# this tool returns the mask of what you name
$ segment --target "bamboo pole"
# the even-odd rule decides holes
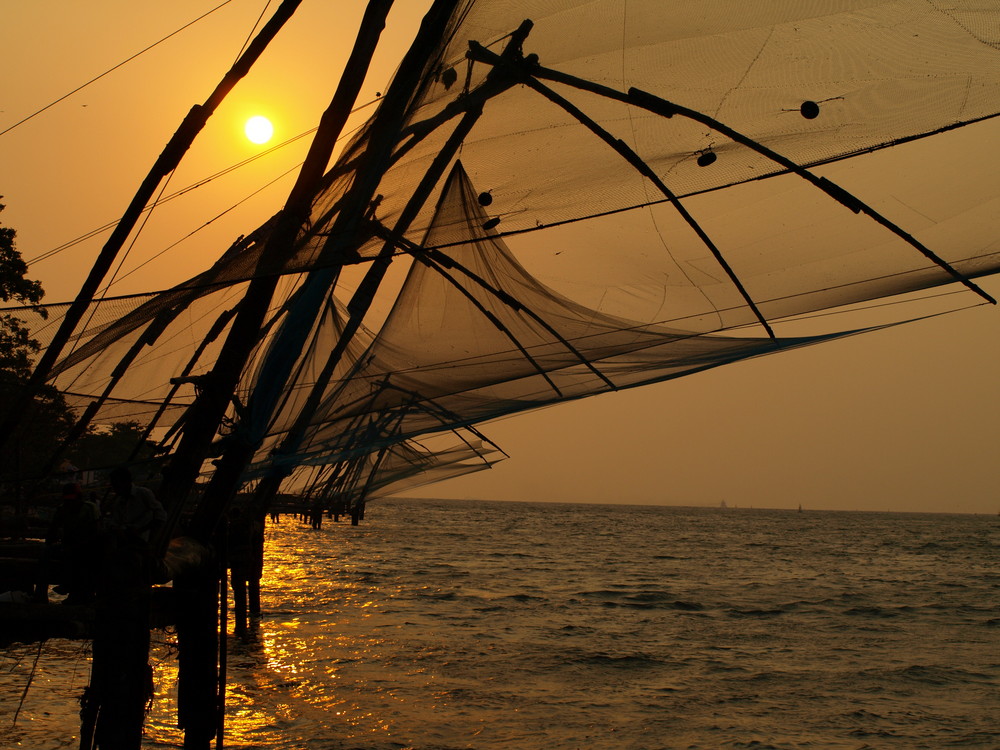
[[[358,330],[365,315],[369,309],[391,260],[395,242],[385,241],[379,255],[372,263],[348,305],[350,315],[335,345],[314,384],[303,408],[282,444],[281,451],[285,453],[293,452],[303,439],[310,420],[334,371],[349,343]],[[472,128],[481,116],[483,105],[488,98],[498,94],[515,84],[515,80],[498,72],[494,68],[480,88],[490,96],[469,96],[461,109],[464,113],[402,210],[391,232],[393,236],[402,236],[423,207]],[[520,56],[522,43],[532,28],[531,21],[525,21],[512,35],[502,54],[507,58]],[[282,477],[280,472],[275,472],[259,486],[257,505],[265,508],[278,490]],[[335,228],[330,237],[339,236]],[[302,325],[290,328],[301,330]],[[387,161],[391,155],[383,157]]]
[[[815,175],[805,167],[710,116],[634,87],[623,93],[610,87],[535,64],[530,73],[532,79],[548,80],[642,108],[667,118],[677,115],[702,124],[734,141],[755,151],[786,170],[804,179],[854,213],[863,213],[910,245],[943,270],[955,281],[962,284],[991,304],[997,304],[997,300],[972,281],[970,276],[963,274],[896,224],[841,186],[826,178]],[[896,145],[985,120],[997,115],[985,117],[951,125],[926,133],[899,139],[891,145]],[[475,58],[485,62],[495,62],[498,56],[483,48],[478,48]]]
[[[303,294],[291,312],[264,366],[271,391],[265,395],[254,392],[252,409],[266,420],[278,397],[276,387],[285,384],[317,313],[325,302],[339,271],[339,264],[356,246],[360,233],[367,231],[364,214],[385,171],[391,162],[392,151],[411,102],[422,84],[428,57],[436,50],[458,0],[436,0],[424,19],[413,44],[400,65],[399,73],[384,97],[371,126],[369,144],[357,164],[356,178],[345,198],[317,262],[320,268],[310,273],[303,285]],[[256,438],[245,428],[237,434],[219,461],[192,524],[197,533],[205,534],[213,527],[238,487],[242,473],[256,449]],[[342,351],[361,323],[358,319],[342,337],[336,350]],[[361,289],[370,289],[371,268]]]
[[[189,411],[183,436],[165,474],[161,492],[166,504],[173,506],[182,502],[196,480],[203,460],[223,418],[244,367],[249,357],[277,286],[278,276],[269,272],[252,279],[213,369],[203,380],[203,391]],[[329,107],[324,113],[304,164],[261,254],[257,268],[262,273],[276,269],[308,220],[311,202],[362,85],[391,5],[391,0],[373,0],[369,4],[347,66]],[[220,504],[215,502],[210,510],[201,510],[195,534],[208,539],[227,498]]]

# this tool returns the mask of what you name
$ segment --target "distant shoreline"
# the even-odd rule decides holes
[[[622,508],[669,508],[699,510],[712,510],[722,512],[768,512],[799,513],[798,506],[790,507],[776,507],[729,505],[722,507],[708,504],[662,503],[616,503],[604,501],[524,500],[508,500],[477,498],[452,498],[405,496],[393,496],[369,500],[370,507],[376,507],[378,503],[389,501],[498,504],[552,505]],[[997,514],[986,512],[937,511],[925,511],[874,509],[815,508],[803,507],[801,513],[855,513],[903,515],[952,516],[978,516],[993,517]]]

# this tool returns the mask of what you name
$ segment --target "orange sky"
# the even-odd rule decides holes
[[[600,397],[486,425],[483,430],[513,457],[493,470],[421,490],[427,496],[538,500],[749,506],[996,513],[1000,507],[997,483],[1000,310],[979,307],[946,317],[739,364],[660,385]],[[203,21],[0,137],[0,191],[7,207],[0,220],[18,231],[18,249],[29,260],[118,218],[170,135],[193,104],[202,102],[235,59],[264,4],[258,0],[234,0]],[[38,0],[22,4],[7,0],[0,29],[0,64],[5,72],[0,118],[0,132],[218,5],[222,0],[185,0],[148,4],[111,0],[83,4]],[[167,196],[268,148],[250,144],[242,135],[243,122],[251,114],[267,114],[276,124],[274,145],[311,129],[333,91],[364,5],[360,2],[329,3],[307,0],[255,70],[222,106],[165,190]],[[257,226],[280,207],[309,141],[303,139],[157,209],[124,263],[112,294],[164,288],[202,270],[237,236]],[[72,298],[107,233],[32,265],[30,274],[43,282],[49,302]],[[425,0],[399,0],[363,101],[381,91],[414,28]],[[997,296],[1000,282],[988,280],[982,286]],[[245,202],[218,219],[214,217],[245,197]],[[250,198],[253,192],[274,179],[278,182]]]

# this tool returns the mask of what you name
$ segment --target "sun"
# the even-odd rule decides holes
[[[269,119],[260,115],[249,118],[245,124],[244,129],[247,138],[252,142],[256,144],[263,144],[269,141],[273,135],[274,129],[272,124]]]

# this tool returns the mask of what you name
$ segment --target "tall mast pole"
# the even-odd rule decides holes
[[[312,202],[339,137],[355,104],[393,0],[370,0],[354,47],[331,103],[324,113],[301,170],[258,260],[257,274],[251,281],[212,371],[202,379],[203,390],[190,409],[180,443],[164,473],[161,494],[171,516],[166,533],[176,523],[186,497],[198,476],[203,461],[222,421],[243,370],[258,339],[257,335],[269,309],[279,278],[276,272],[309,218]]]
[[[348,305],[349,315],[335,345],[328,354],[321,373],[317,376],[304,405],[278,450],[283,453],[292,453],[299,447],[314,413],[347,346],[360,327],[391,260],[395,242],[387,240],[383,246],[378,257],[372,262],[364,278]],[[473,92],[465,96],[467,108],[445,143],[438,152],[404,207],[393,229],[393,236],[400,236],[405,233],[427,200],[466,137],[480,117],[485,103],[490,96],[497,95],[514,84],[514,79],[491,72],[479,92]],[[254,503],[258,511],[263,511],[277,492],[283,479],[288,475],[289,467],[272,467],[258,486]],[[504,53],[505,58],[520,56],[522,44],[532,26],[530,21],[526,21],[512,34]],[[304,330],[304,325],[288,326],[292,330]],[[339,234],[335,231],[330,234],[335,237]],[[250,460],[248,454],[242,460]]]
[[[300,299],[292,309],[280,333],[280,354],[269,357],[265,365],[270,396],[254,395],[248,410],[267,418],[274,406],[274,392],[284,385],[304,344],[316,313],[326,302],[331,286],[336,281],[342,259],[353,250],[363,232],[369,232],[364,216],[385,171],[392,162],[392,153],[413,99],[422,83],[429,56],[438,48],[459,0],[436,0],[424,18],[414,41],[400,65],[398,73],[383,99],[370,130],[370,140],[357,165],[354,182],[345,196],[321,254],[319,265],[326,267],[311,272],[304,283]],[[191,527],[194,534],[204,539],[209,537],[226,506],[239,487],[241,476],[257,445],[251,425],[233,435],[230,446],[219,461],[208,488],[197,509]],[[239,373],[235,372],[224,402],[220,401],[213,430],[204,436],[210,440],[222,416]],[[208,445],[207,441],[196,457],[197,465],[186,465],[184,471],[196,470]]]
[[[257,268],[212,371],[202,381],[203,389],[188,413],[183,436],[165,473],[161,493],[171,515],[158,543],[161,549],[175,526],[251,354],[278,282],[277,270],[310,217],[311,207],[336,141],[342,131],[362,85],[392,0],[370,0],[353,50],[329,108],[324,113],[307,159],[264,247]],[[218,632],[212,618],[217,606],[218,586],[213,590],[212,565],[205,564],[173,580],[184,615],[177,625],[182,662],[179,678],[179,712],[183,713],[186,749],[206,750],[218,727],[211,709],[218,671],[212,653],[217,653]],[[428,55],[436,49],[458,0],[436,0],[423,22],[413,46],[401,66],[401,78],[414,80],[411,87],[392,86],[383,101],[373,125],[373,143],[360,162],[335,227],[349,229],[347,244],[337,246],[333,265],[362,225],[363,212],[381,178],[401,121],[414,94]],[[220,460],[190,526],[191,536],[210,544],[219,521],[236,489],[254,447],[240,434]],[[332,267],[328,283],[336,281],[338,268]],[[296,358],[299,352],[290,348],[287,357]]]

